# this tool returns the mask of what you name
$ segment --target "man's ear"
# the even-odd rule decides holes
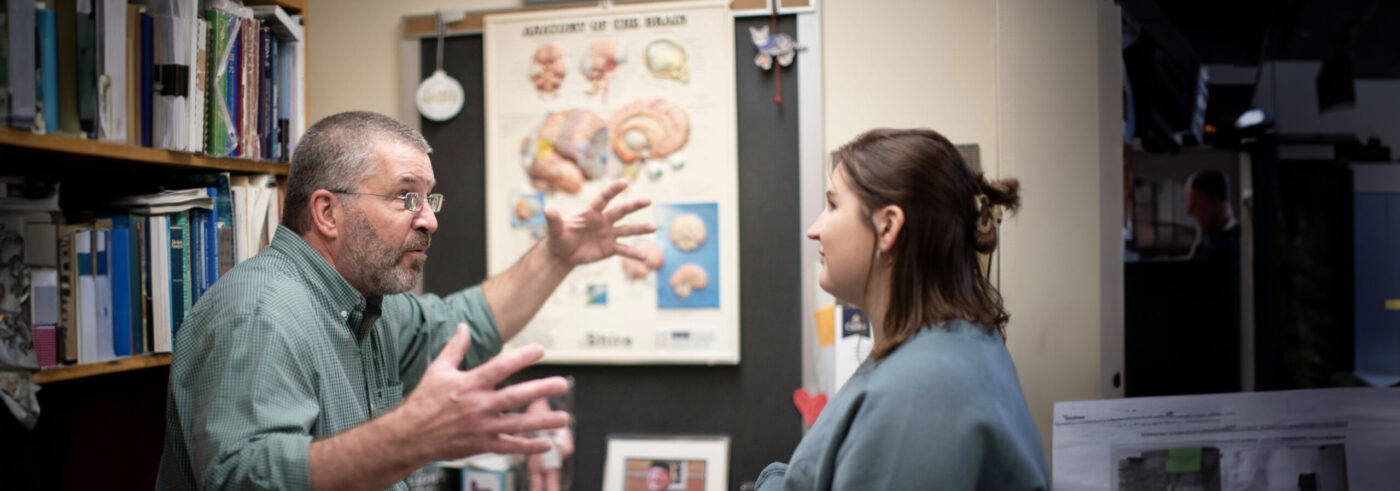
[[[902,208],[896,205],[887,205],[876,211],[873,218],[877,233],[877,241],[876,246],[881,253],[887,253],[891,250],[901,231],[905,216]]]
[[[313,192],[309,200],[310,212],[312,220],[312,228],[325,239],[338,239],[339,230],[338,226],[340,220],[344,215],[341,203],[332,192],[323,189]]]

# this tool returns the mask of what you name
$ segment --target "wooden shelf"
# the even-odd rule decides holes
[[[34,375],[34,382],[41,384],[51,383],[111,373],[128,371],[157,366],[166,366],[170,364],[171,353],[154,353],[150,354],[135,355],[102,362],[78,364],[70,366],[45,368]]]
[[[245,0],[244,4],[248,6],[263,5],[276,5],[280,6],[290,14],[298,14],[303,12],[306,8],[307,0]]]
[[[84,157],[91,159],[120,163],[133,162],[198,170],[225,171],[248,173],[269,173],[286,176],[290,168],[287,163],[216,157],[144,147],[50,134],[40,135],[29,131],[0,126],[0,146],[10,146]]]

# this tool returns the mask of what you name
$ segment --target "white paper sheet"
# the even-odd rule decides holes
[[[1203,448],[1200,464],[1206,483],[1189,483],[1192,472],[1183,472],[1181,466],[1158,465],[1150,479],[1175,479],[1179,488],[1235,490],[1298,489],[1303,480],[1314,484],[1318,490],[1339,489],[1367,490],[1396,489],[1396,470],[1400,468],[1400,389],[1339,388],[1305,390],[1061,402],[1054,409],[1052,486],[1057,490],[1134,489],[1144,487],[1141,470],[1156,465],[1164,450]]]

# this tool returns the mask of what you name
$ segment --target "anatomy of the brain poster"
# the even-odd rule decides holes
[[[487,186],[488,268],[493,275],[505,270],[546,235],[545,207],[555,207],[565,217],[585,207],[609,183],[625,178],[631,185],[613,204],[635,197],[650,197],[653,205],[617,223],[656,223],[657,233],[620,240],[646,253],[646,261],[615,257],[575,268],[512,344],[538,343],[546,348],[546,363],[644,363],[731,364],[739,362],[738,195],[733,18],[726,2],[705,1],[541,11],[486,16],[484,33],[487,142]]]

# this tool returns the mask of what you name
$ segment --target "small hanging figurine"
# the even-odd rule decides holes
[[[793,37],[784,33],[776,33],[777,5],[777,0],[770,0],[772,11],[770,18],[770,25],[759,28],[750,27],[749,31],[753,42],[758,51],[754,61],[756,65],[764,70],[769,70],[773,68],[775,58],[780,67],[790,66],[795,60],[797,52],[805,50],[804,46],[797,45]],[[777,86],[775,98],[775,104],[781,104],[781,69],[774,71],[777,78]]]
[[[795,59],[797,52],[806,48],[798,45],[790,35],[783,33],[772,35],[769,31],[769,26],[764,26],[760,28],[749,27],[749,31],[758,53],[755,58],[755,64],[765,70],[771,69],[775,58],[780,66],[785,67],[790,66]]]

